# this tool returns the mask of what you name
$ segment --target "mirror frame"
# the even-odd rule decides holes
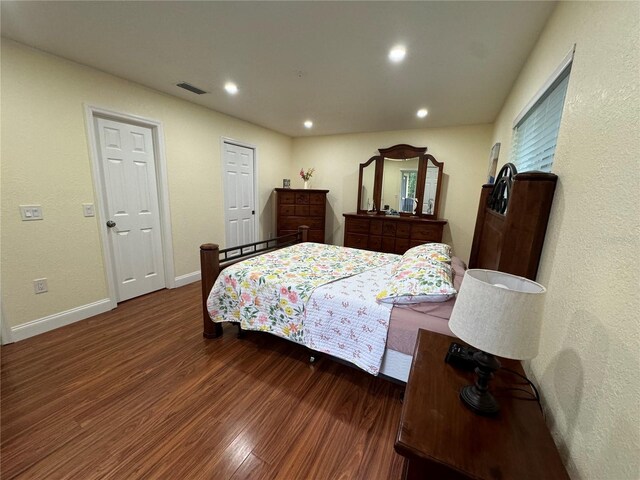
[[[417,215],[424,218],[437,219],[439,214],[439,203],[442,186],[442,178],[444,163],[437,161],[431,154],[424,154],[424,160],[419,163],[418,181],[420,186],[417,190],[417,198],[418,204],[417,208],[421,211]],[[437,183],[436,196],[434,200],[434,205],[433,214],[425,214],[421,212],[424,199],[424,192],[427,172],[427,168],[431,161],[435,167],[438,168]],[[424,168],[421,173],[420,167]]]
[[[418,167],[418,174],[416,190],[416,196],[417,204],[416,209],[411,216],[414,217],[437,219],[439,214],[439,203],[442,186],[442,175],[444,162],[439,162],[431,154],[427,154],[427,147],[416,147],[406,144],[400,144],[387,148],[382,148],[378,150],[380,154],[372,157],[367,161],[359,165],[359,176],[357,213],[369,213],[361,207],[361,201],[363,173],[364,169],[375,162],[375,170],[373,200],[375,205],[375,213],[381,215],[385,213],[380,209],[381,203],[382,189],[384,170],[384,159],[387,158],[399,160],[415,158],[419,158]],[[429,160],[438,168],[438,183],[434,207],[433,214],[426,214],[422,213],[427,167]]]
[[[357,214],[368,213],[366,209],[361,209],[362,201],[362,189],[364,169],[375,162],[373,197],[374,207],[373,212],[378,213],[379,201],[381,198],[382,174],[381,168],[382,162],[380,161],[381,157],[379,156],[373,156],[367,161],[360,164],[359,169],[358,196],[357,194]]]

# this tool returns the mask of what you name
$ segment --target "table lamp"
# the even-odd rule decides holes
[[[483,415],[497,414],[500,407],[494,396],[488,390],[488,385],[494,371],[500,368],[500,362],[494,355],[512,359],[523,360],[535,357],[538,353],[543,295],[546,290],[542,285],[525,278],[501,272],[481,269],[469,269],[465,274],[448,324],[451,331],[462,340],[479,350],[473,357],[477,365],[475,371],[477,375],[475,384],[463,387],[459,395],[464,404],[476,413]]]

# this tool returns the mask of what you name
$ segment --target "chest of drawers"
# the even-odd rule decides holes
[[[345,222],[344,246],[390,253],[402,254],[411,247],[425,243],[434,242],[442,242],[443,229],[447,220],[435,220],[413,217],[402,217],[349,213],[344,215]]]
[[[290,189],[276,188],[277,202],[277,236],[279,236],[296,233],[299,226],[304,225],[309,226],[308,240],[312,242],[325,243],[325,231],[326,197],[329,190],[309,189]]]

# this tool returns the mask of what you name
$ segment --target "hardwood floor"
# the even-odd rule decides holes
[[[267,334],[251,333],[237,340],[234,327],[227,326],[221,339],[205,340],[201,335],[199,283],[173,290],[165,290],[122,303],[117,310],[2,348],[1,401],[1,473],[3,479],[93,479],[171,478],[176,479],[400,479],[403,460],[392,449],[399,419],[401,387],[325,358],[311,365],[305,348]]]

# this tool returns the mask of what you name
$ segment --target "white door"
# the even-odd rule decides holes
[[[106,201],[106,225],[101,226],[108,229],[108,235],[113,256],[118,302],[154,291],[165,287],[163,255],[153,142],[151,129],[105,119],[96,118]]]
[[[424,193],[422,213],[427,214],[433,214],[435,203],[435,199],[437,187],[438,172],[438,168],[433,168],[428,166],[427,170]]]
[[[224,188],[225,208],[225,230],[226,248],[255,242],[255,211],[254,188],[254,150],[233,144],[224,142],[223,147]]]

